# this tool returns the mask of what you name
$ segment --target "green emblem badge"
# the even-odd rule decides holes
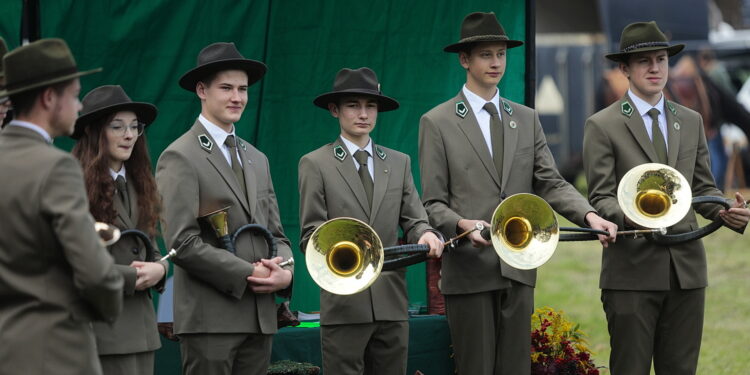
[[[677,122],[676,121],[673,125],[674,129],[676,130],[680,130],[680,124]]]
[[[510,121],[509,126],[510,128],[515,129],[516,129],[517,125],[515,121]]]
[[[338,145],[333,149],[334,157],[339,160],[342,161],[346,158],[347,154],[347,153],[341,145]]]
[[[502,104],[503,108],[508,114],[512,116],[513,112],[513,110],[509,103],[504,100],[502,100]]]
[[[622,114],[630,118],[633,112],[633,108],[630,104],[630,103],[626,101],[621,104],[621,110]]]
[[[385,160],[387,155],[386,154],[379,146],[376,146],[376,154],[382,159],[380,160]]]
[[[455,107],[455,111],[456,115],[464,119],[468,112],[468,108],[467,107],[463,101],[456,103]]]
[[[673,115],[677,115],[677,111],[672,102],[668,101],[667,102],[667,106],[670,111]]]
[[[238,139],[238,142],[241,148],[245,151],[247,151],[246,145],[242,141]]]
[[[201,147],[208,152],[212,151],[213,143],[210,138],[206,135],[202,134],[198,136],[198,139]]]

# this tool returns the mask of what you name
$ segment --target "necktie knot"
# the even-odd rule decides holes
[[[491,116],[496,116],[498,115],[498,111],[496,106],[492,103],[491,102],[487,102],[483,107]]]
[[[232,135],[228,135],[225,140],[224,144],[227,146],[231,149],[232,149],[236,148],[236,144],[235,137]]]
[[[123,176],[122,175],[118,175],[115,180],[116,185],[119,192],[122,193],[126,192],[126,182]]]
[[[356,161],[362,166],[367,166],[368,156],[369,158],[369,153],[366,151],[362,150],[358,150],[353,155]]]
[[[653,121],[658,121],[658,117],[660,113],[660,111],[659,110],[655,108],[651,108],[651,109],[647,111],[648,115],[650,116]]]

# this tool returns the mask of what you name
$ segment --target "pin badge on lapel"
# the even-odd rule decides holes
[[[381,160],[385,160],[387,156],[385,152],[378,146],[376,146],[376,153]]]
[[[212,151],[213,143],[211,140],[208,136],[204,134],[200,134],[198,137],[199,142],[201,147],[208,152]]]
[[[621,104],[621,110],[622,114],[630,118],[633,112],[633,108],[630,104],[630,103],[626,101]]]
[[[464,119],[468,112],[468,108],[467,107],[463,101],[456,103],[455,107],[455,111],[456,115]]]
[[[512,116],[513,112],[513,110],[509,103],[504,100],[502,100],[503,109],[510,115]]]
[[[243,150],[243,151],[247,151],[246,145],[240,140],[238,140],[238,142]]]
[[[517,125],[515,121],[510,121],[509,126],[512,129],[516,129]]]
[[[347,153],[341,145],[337,145],[333,150],[334,154],[334,157],[340,161],[343,161],[347,155]]]
[[[674,129],[676,130],[680,130],[680,124],[677,122],[676,121],[673,125]]]
[[[667,106],[670,111],[673,115],[677,115],[677,111],[672,102],[668,101],[667,102]]]

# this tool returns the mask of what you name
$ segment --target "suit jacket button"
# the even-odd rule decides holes
[[[139,254],[139,248],[133,248],[132,251],[133,254]]]
[[[507,195],[505,192],[502,192],[500,196],[501,200],[502,200],[506,199]]]

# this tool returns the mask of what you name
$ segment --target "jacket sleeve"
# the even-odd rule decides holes
[[[584,129],[583,152],[583,158],[584,170],[588,186],[589,200],[603,218],[617,224],[619,228],[624,228],[624,216],[617,199],[617,180],[614,167],[616,162],[611,141],[607,135],[595,121],[590,118],[586,122]]]
[[[328,220],[328,215],[326,201],[325,188],[319,167],[309,156],[303,156],[298,165],[298,183],[300,198],[299,208],[300,226],[300,250],[304,254],[308,242],[316,228]]]
[[[94,221],[89,212],[89,207],[81,169],[77,161],[72,156],[60,159],[41,186],[41,198],[40,205],[42,213],[49,217],[65,257],[72,270],[74,285],[91,307],[97,320],[114,321],[122,309],[123,277],[115,268],[113,259],[101,242],[94,228]]]
[[[417,243],[422,235],[427,231],[432,229],[428,223],[427,215],[424,207],[421,202],[413,180],[411,169],[411,163],[408,154],[405,159],[402,194],[401,198],[400,225],[403,230],[406,239],[408,243]],[[440,233],[435,233],[440,237]]]
[[[443,137],[437,125],[425,114],[420,120],[419,139],[419,161],[423,195],[422,199],[430,222],[433,226],[448,237],[456,236],[458,221],[463,217],[450,208],[450,193],[449,189],[450,173]]]

